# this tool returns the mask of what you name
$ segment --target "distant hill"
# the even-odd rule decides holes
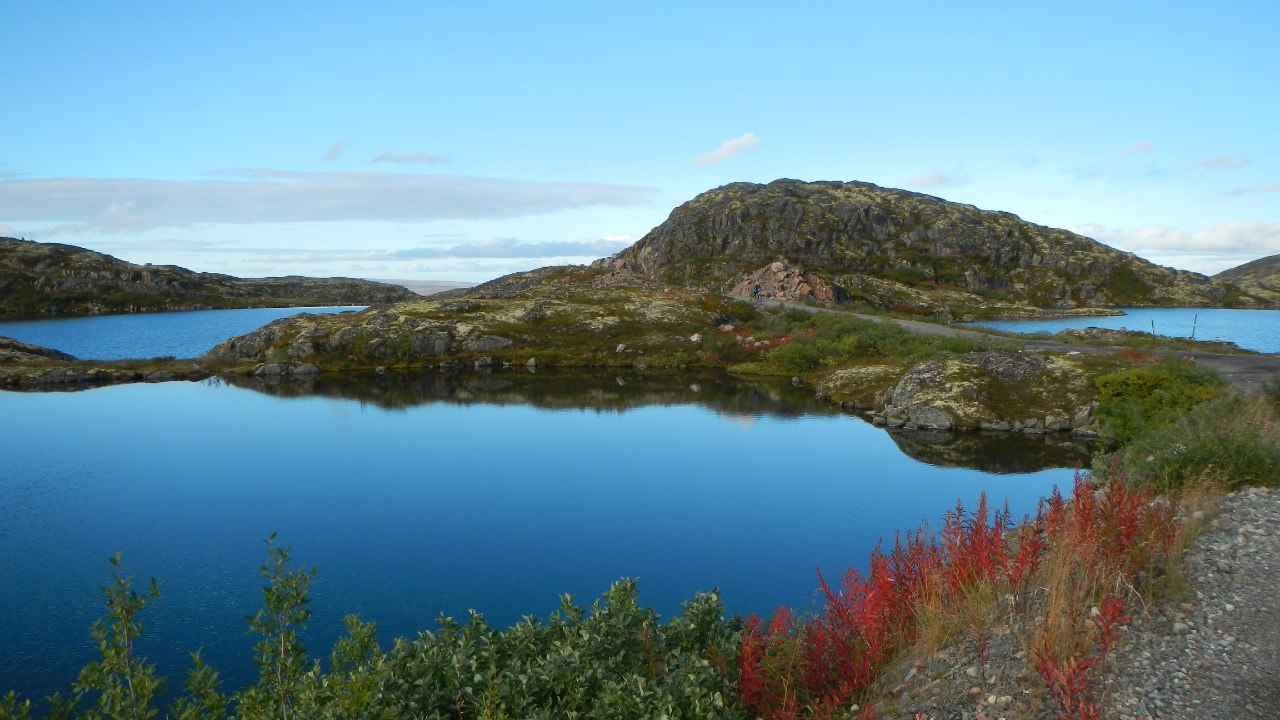
[[[84,315],[223,308],[382,304],[419,298],[404,287],[350,278],[316,279],[296,276],[244,279],[222,274],[194,272],[181,267],[165,265],[137,265],[107,255],[71,245],[44,243],[5,237],[0,239],[0,318]]]
[[[610,260],[619,272],[627,268],[657,281],[727,290],[762,275],[772,262],[797,265],[834,289],[835,297],[904,311],[933,312],[950,307],[1007,309],[1011,306],[1061,309],[1081,307],[1271,305],[1272,299],[1243,292],[1199,274],[1160,266],[1072,232],[1035,225],[1007,212],[988,211],[927,195],[859,182],[806,182],[782,179],[767,184],[735,183],[705,192],[675,209],[666,221]]]
[[[381,282],[404,287],[421,296],[427,296],[446,291],[457,290],[473,287],[476,283],[436,280],[407,280],[385,279],[371,279],[376,282]]]
[[[1274,255],[1250,262],[1214,275],[1214,280],[1233,284],[1245,292],[1267,300],[1274,306],[1280,306],[1280,255]]]

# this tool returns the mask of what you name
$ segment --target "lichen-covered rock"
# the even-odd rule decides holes
[[[426,367],[475,368],[477,358],[490,357],[493,367],[524,363],[533,351],[545,365],[623,364],[631,361],[613,350],[621,345],[656,365],[685,365],[708,350],[691,346],[688,339],[715,325],[716,308],[730,303],[722,297],[678,291],[623,288],[592,290],[585,278],[567,278],[559,271],[525,274],[476,288],[477,298],[452,296],[441,300],[427,299],[339,315],[302,315],[279,320],[246,335],[224,341],[203,356],[212,365],[248,372],[273,364],[311,364],[322,370]],[[541,278],[542,286],[525,284]]]
[[[895,364],[873,364],[839,369],[829,373],[818,382],[815,389],[817,396],[828,399],[850,409],[860,409],[873,408],[879,405],[882,397],[896,385],[903,374],[905,367]]]
[[[992,430],[1009,429],[1026,433],[1069,430],[1073,427],[1088,430],[1092,422],[1091,404],[1093,391],[1087,375],[1074,360],[1025,352],[993,351],[928,361],[909,370],[891,391],[880,414],[891,427],[897,423],[929,429]]]

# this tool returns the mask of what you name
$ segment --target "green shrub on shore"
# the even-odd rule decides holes
[[[1112,456],[1094,460],[1097,470],[1105,474],[1113,464],[1121,467],[1131,483],[1153,485],[1160,493],[1177,490],[1210,475],[1219,477],[1227,490],[1254,485],[1276,486],[1280,479],[1280,427],[1276,405],[1265,398],[1250,398],[1232,393],[1193,407],[1169,424],[1153,426],[1131,438],[1130,443]]]
[[[261,676],[255,684],[237,693],[222,694],[218,674],[193,654],[195,665],[184,686],[186,690],[163,716],[185,720],[288,720],[498,718],[581,718],[628,719],[694,717],[742,718],[746,715],[734,689],[741,621],[726,617],[718,592],[698,594],[676,617],[662,623],[656,611],[639,605],[635,580],[620,580],[587,610],[563,596],[560,610],[544,622],[530,617],[506,630],[494,630],[474,610],[464,624],[441,617],[440,628],[382,650],[375,640],[376,626],[349,615],[344,621],[348,633],[336,642],[326,671],[319,660],[309,658],[298,637],[309,617],[309,588],[316,569],[293,568],[287,549],[274,545],[274,536],[268,540],[263,609],[248,618],[251,630],[263,638],[254,649]],[[160,597],[154,583],[139,594],[114,557],[114,582],[102,591],[108,600],[108,616],[93,626],[101,657],[82,670],[70,696],[54,696],[43,717],[64,720],[146,720],[160,715],[153,703],[165,681],[132,647],[144,628],[138,615]],[[37,716],[31,703],[11,692],[0,697],[0,720],[27,720]]]
[[[1099,406],[1097,412],[1104,437],[1112,448],[1128,444],[1141,434],[1172,425],[1176,420],[1195,406],[1213,399],[1222,392],[1223,382],[1216,374],[1183,361],[1171,360],[1151,365],[1137,365],[1101,375],[1096,379]]]
[[[1098,376],[1099,401],[1098,416],[1112,453],[1094,455],[1093,470],[1100,477],[1120,471],[1132,485],[1150,485],[1160,492],[1175,491],[1214,476],[1228,490],[1251,485],[1276,485],[1280,478],[1280,425],[1276,419],[1280,409],[1270,383],[1259,398],[1225,392],[1223,381],[1212,372],[1181,361],[1167,361],[1157,364],[1132,367]]]

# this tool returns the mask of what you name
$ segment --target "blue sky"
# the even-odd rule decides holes
[[[1076,231],[1167,265],[1212,273],[1280,250],[1280,5],[1273,2],[1169,3],[750,3],[602,3],[20,2],[0,4],[6,55],[0,77],[7,103],[0,117],[0,234],[81,245],[129,259],[248,276],[295,274],[478,281],[512,271],[603,257],[635,241],[696,193],[733,181],[858,180],[919,191]]]

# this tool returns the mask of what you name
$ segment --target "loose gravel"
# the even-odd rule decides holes
[[[1109,683],[1109,716],[1132,720],[1143,718],[1191,718],[1209,720],[1280,718],[1280,491],[1255,488],[1227,495],[1219,501],[1217,517],[1210,521],[1185,557],[1190,593],[1184,602],[1170,602],[1131,622]]]

